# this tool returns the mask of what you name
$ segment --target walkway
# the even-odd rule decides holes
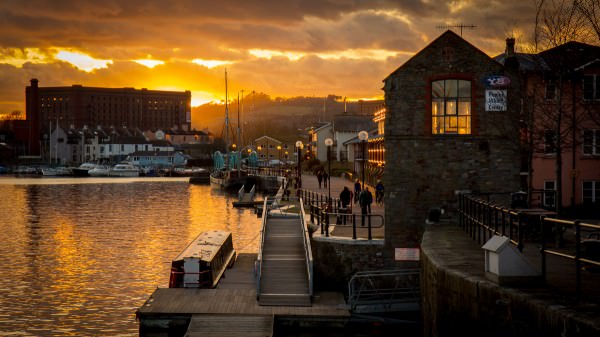
[[[309,190],[317,193],[321,193],[326,196],[329,196],[329,187],[327,188],[323,187],[319,188],[317,177],[310,174],[302,174],[302,185],[303,189]],[[354,190],[354,184],[352,181],[339,177],[331,177],[331,187],[330,192],[332,198],[339,198],[339,195],[345,185],[352,191]],[[330,226],[330,235],[336,237],[343,237],[352,238],[352,226],[336,226],[332,223]],[[375,239],[384,239],[384,227],[374,227],[372,230],[372,237]],[[372,214],[376,214],[384,216],[384,204],[379,205],[374,202],[371,207]],[[360,238],[367,238],[368,236],[367,229],[363,227],[357,226],[357,236]],[[360,214],[360,206],[357,204],[352,204],[352,213],[356,214]],[[367,185],[367,186],[374,196],[375,187]],[[315,234],[321,233],[318,230]]]
[[[258,256],[259,284],[257,297],[261,305],[311,306],[311,281],[309,272],[312,268],[312,260],[308,260],[307,250],[310,250],[309,244],[305,239],[304,223],[298,214],[291,214],[281,213],[277,210],[272,210],[263,214],[263,241]]]

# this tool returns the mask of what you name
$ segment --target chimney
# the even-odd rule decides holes
[[[506,49],[505,53],[507,58],[515,56],[515,48],[514,50],[515,44],[515,39],[513,38],[507,38],[506,41]]]

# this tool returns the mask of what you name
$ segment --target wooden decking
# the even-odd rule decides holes
[[[225,336],[232,337],[267,337],[273,335],[273,327],[274,321],[273,316],[263,315],[256,316],[250,315],[194,315],[191,320],[186,333],[184,337],[221,337]]]
[[[304,242],[304,232],[298,216],[273,216],[269,215],[266,222],[264,243],[262,250],[262,264],[260,284],[259,305],[311,306],[311,300]]]
[[[148,326],[156,326],[159,321],[163,322],[167,321],[172,317],[177,318],[186,317],[191,320],[203,319],[202,316],[219,316],[225,322],[231,322],[239,316],[254,316],[282,318],[292,318],[306,321],[327,319],[344,321],[350,317],[350,312],[347,307],[342,293],[330,292],[315,293],[311,306],[260,306],[257,300],[254,264],[257,258],[257,254],[241,254],[233,267],[225,272],[225,276],[215,289],[179,288],[157,288],[147,301],[138,309],[136,314],[140,322],[140,331],[144,330]],[[225,327],[214,327],[215,331]]]

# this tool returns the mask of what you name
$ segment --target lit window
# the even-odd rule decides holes
[[[447,79],[432,82],[432,134],[471,134],[471,82],[463,80]]]
[[[582,143],[583,150],[583,154],[588,155],[600,155],[600,129],[592,130],[594,129],[588,129],[583,131],[583,145]]]

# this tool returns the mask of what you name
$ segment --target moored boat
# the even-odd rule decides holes
[[[113,166],[113,167],[109,169],[108,176],[115,177],[138,177],[140,174],[140,169],[137,167],[131,164],[124,163],[120,163]]]
[[[41,171],[43,176],[70,176],[72,175],[72,171],[70,168],[66,167],[49,167],[47,168],[42,168]]]
[[[96,166],[88,171],[88,175],[92,177],[105,177],[109,175],[109,166],[103,165],[96,165]]]
[[[96,164],[88,162],[84,162],[86,163],[83,163],[77,167],[72,167],[71,170],[73,175],[76,176],[89,176],[89,170],[93,169],[96,165]]]
[[[236,252],[233,247],[231,232],[216,230],[200,233],[172,262],[169,286],[171,288],[215,288],[227,268],[233,266],[236,258]]]

